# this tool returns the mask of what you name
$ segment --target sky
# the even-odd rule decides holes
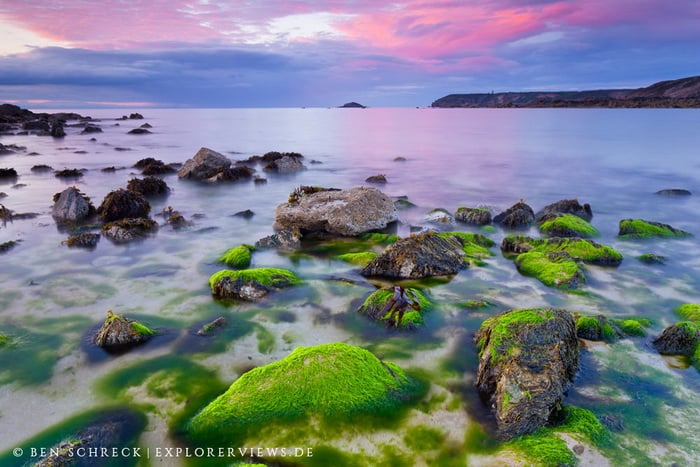
[[[295,0],[1,0],[0,9],[0,100],[29,108],[160,107],[334,107],[353,100],[369,106],[428,106],[436,99],[452,93],[629,88],[643,87],[658,81],[700,75],[700,0],[404,0]]]

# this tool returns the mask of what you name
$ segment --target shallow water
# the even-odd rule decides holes
[[[21,240],[18,246],[0,257],[0,329],[29,344],[24,355],[0,350],[0,453],[69,417],[111,401],[97,383],[109,375],[147,360],[162,361],[164,370],[177,363],[162,357],[173,354],[213,371],[225,386],[247,369],[283,358],[296,346],[342,341],[362,346],[401,366],[429,372],[434,391],[446,391],[459,407],[457,414],[428,417],[433,426],[451,434],[455,423],[489,423],[471,385],[477,363],[471,337],[484,318],[511,307],[550,306],[615,317],[644,316],[655,321],[647,337],[593,348],[571,396],[572,402],[601,416],[619,412],[628,429],[617,435],[621,449],[631,449],[638,461],[700,463],[696,427],[700,421],[699,374],[694,368],[680,368],[650,349],[650,338],[677,320],[672,309],[682,302],[700,302],[700,223],[700,158],[700,114],[692,110],[456,109],[310,109],[143,110],[146,120],[115,121],[123,110],[76,110],[99,119],[104,133],[81,135],[78,128],[67,128],[68,136],[61,140],[31,135],[4,135],[0,143],[26,146],[26,152],[0,156],[0,167],[14,167],[20,174],[15,183],[0,183],[0,191],[8,194],[0,203],[15,211],[39,213],[38,217],[0,225],[0,241]],[[398,232],[403,236],[433,208],[487,205],[496,213],[523,199],[536,210],[556,200],[575,197],[593,206],[593,224],[602,234],[598,241],[618,249],[626,258],[618,269],[587,266],[586,294],[574,295],[547,288],[534,279],[522,277],[496,246],[486,266],[467,269],[447,283],[429,288],[438,308],[426,317],[426,326],[417,332],[396,334],[354,315],[353,308],[372,288],[353,266],[326,258],[293,256],[270,251],[254,252],[253,265],[291,268],[308,281],[300,289],[278,293],[261,304],[219,304],[212,299],[207,286],[208,275],[222,268],[215,260],[225,249],[271,234],[274,210],[298,184],[350,188],[381,172],[389,181],[381,189],[391,196],[406,196],[419,207],[402,211]],[[131,165],[147,156],[170,162],[183,162],[204,145],[237,160],[274,150],[302,152],[308,170],[290,175],[266,174],[267,184],[244,182],[205,185],[164,177],[172,191],[167,198],[152,201],[152,217],[170,205],[195,224],[179,231],[163,225],[153,239],[118,246],[103,237],[94,251],[70,249],[61,244],[68,236],[57,228],[50,214],[52,195],[74,184],[98,205],[105,195],[139,174]],[[109,308],[157,327],[162,336],[142,348],[117,357],[85,346],[86,333],[103,320]],[[693,232],[697,237],[679,240],[623,241],[616,238],[618,221],[632,216],[662,222]],[[155,446],[171,443],[166,427],[183,407],[159,399],[140,443]],[[230,321],[224,337],[204,344],[192,340],[192,330],[222,314]],[[87,169],[83,178],[67,181],[29,170],[36,164]],[[647,421],[622,405],[629,396],[655,408]],[[667,257],[667,265],[648,266],[634,258],[649,251]],[[137,384],[122,400],[131,405],[152,401]],[[689,197],[661,197],[653,193],[664,188],[686,188],[696,193]],[[486,310],[467,311],[454,304],[479,299],[496,305]],[[127,135],[127,131],[148,121],[152,135]],[[247,208],[256,213],[250,221],[232,215]],[[500,230],[486,234],[498,243],[508,233]],[[640,423],[658,424],[658,431],[633,427]],[[112,174],[99,171],[108,166],[125,167]],[[601,391],[615,393],[603,405]],[[461,454],[477,450],[463,445]],[[331,276],[355,282],[329,281]],[[666,399],[672,393],[684,403]],[[629,384],[635,374],[641,382]]]

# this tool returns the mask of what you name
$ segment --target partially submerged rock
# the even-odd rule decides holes
[[[666,257],[659,255],[651,253],[646,253],[636,257],[639,261],[645,264],[653,265],[654,264],[658,264],[662,265],[666,263]]]
[[[576,332],[578,337],[585,339],[596,341],[602,341],[613,342],[622,337],[622,334],[615,324],[602,315],[599,315],[594,317],[588,316],[579,316],[576,320]]]
[[[127,190],[137,193],[147,197],[152,196],[162,196],[168,194],[170,190],[166,182],[159,178],[152,176],[148,176],[142,179],[136,178],[131,179],[127,184]]]
[[[266,249],[269,248],[285,251],[293,251],[298,250],[301,246],[301,235],[298,229],[283,229],[259,240],[255,244],[256,248]]]
[[[388,327],[411,329],[423,325],[423,313],[429,310],[433,305],[420,290],[413,288],[405,288],[401,286],[393,286],[388,288],[378,289],[367,297],[357,311],[373,320],[385,322]]]
[[[386,176],[383,174],[379,174],[371,176],[370,176],[365,179],[365,181],[369,183],[382,184],[386,184],[387,182]]]
[[[689,196],[692,194],[689,190],[685,189],[663,189],[656,192],[654,193],[658,195],[669,196]]]
[[[97,245],[100,238],[100,234],[94,233],[82,233],[70,236],[64,243],[69,247],[79,248],[94,249]]]
[[[146,218],[150,212],[150,204],[142,194],[132,191],[122,189],[118,189],[107,194],[98,209],[98,212],[104,222],[109,222],[127,218]]]
[[[90,200],[85,196],[75,187],[69,187],[59,194],[52,208],[52,216],[57,223],[75,222],[79,222],[86,219],[96,211]]]
[[[534,212],[531,207],[522,200],[521,200],[509,208],[505,211],[497,215],[493,219],[494,223],[510,229],[520,229],[527,228],[535,222],[535,217]]]
[[[156,332],[140,322],[113,313],[109,310],[105,321],[97,333],[94,340],[95,344],[108,350],[122,350],[148,341]]]
[[[12,240],[1,243],[0,244],[0,254],[3,254],[9,251],[15,247],[18,243],[18,241],[17,241]]]
[[[553,411],[560,406],[564,393],[572,382],[578,367],[578,344],[573,316],[565,310],[551,309],[520,309],[506,311],[483,322],[475,337],[479,353],[479,362],[476,387],[494,411],[500,437],[507,440],[532,432],[546,425]]]
[[[116,243],[124,243],[145,238],[158,230],[158,224],[154,220],[146,218],[126,218],[104,224],[101,230],[105,236]]]
[[[578,216],[571,214],[548,214],[539,220],[539,228],[542,233],[551,237],[573,237],[588,238],[600,236],[600,232],[587,221]]]
[[[383,253],[369,263],[360,273],[364,276],[380,276],[404,279],[415,279],[427,277],[453,275],[465,267],[465,255],[460,241],[456,238],[449,236],[445,237],[430,232],[402,238],[386,248]]]
[[[560,251],[554,252],[531,251],[517,256],[515,260],[515,264],[519,272],[524,275],[536,278],[547,286],[565,289],[576,289],[585,283],[585,276],[582,269],[576,260],[569,253]]]
[[[678,306],[675,310],[676,314],[684,320],[688,321],[692,321],[700,323],[700,304],[688,303]]]
[[[619,231],[618,236],[625,239],[637,239],[659,237],[673,237],[680,238],[693,236],[691,233],[675,228],[667,224],[639,219],[625,219],[620,221],[619,226]]]
[[[210,179],[231,166],[231,161],[222,154],[202,146],[192,159],[187,160],[177,173],[179,178],[198,180],[205,180]]]
[[[455,224],[455,220],[451,213],[445,209],[441,208],[438,208],[430,210],[426,216],[425,215],[424,221],[432,224],[436,224],[440,226],[446,226],[451,227]]]
[[[304,163],[300,160],[304,157],[297,153],[281,153],[271,152],[263,156],[263,160],[270,160],[263,168],[264,171],[270,171],[284,173],[292,172],[305,169]]]
[[[84,169],[63,169],[54,172],[54,176],[58,178],[73,179],[83,177],[84,173]]]
[[[661,354],[676,355],[681,355],[691,357],[700,357],[700,352],[698,348],[700,347],[700,323],[689,321],[682,321],[668,327],[658,336],[652,342],[653,347]]]
[[[581,205],[577,199],[571,199],[567,200],[561,200],[546,206],[535,214],[536,222],[540,222],[545,216],[552,214],[570,214],[578,217],[586,221],[590,222],[593,216],[591,206],[587,203]]]
[[[228,181],[233,182],[238,181],[242,179],[250,179],[253,175],[255,171],[253,168],[243,165],[236,165],[238,166],[231,167],[224,169],[213,177],[208,180],[213,181]]]
[[[291,286],[300,284],[301,280],[291,271],[277,268],[256,268],[258,269],[230,270],[222,270],[212,275],[209,280],[209,285],[214,296],[218,298],[230,298],[248,301],[257,301],[263,298],[270,292]]]
[[[489,225],[492,221],[492,214],[488,208],[475,207],[473,208],[461,206],[457,208],[454,217],[457,221],[473,225]]]
[[[304,235],[308,233],[323,233],[344,236],[356,236],[362,233],[374,230],[380,230],[398,219],[398,213],[391,199],[383,193],[375,188],[367,187],[358,187],[346,190],[329,190],[321,189],[317,191],[296,196],[290,196],[290,201],[276,206],[274,230],[287,230],[296,228]]]
[[[210,322],[205,324],[197,331],[197,335],[202,336],[207,336],[214,332],[215,330],[223,328],[227,324],[226,320],[222,315]]]
[[[422,386],[407,375],[396,364],[382,361],[366,350],[343,343],[333,343],[309,347],[299,347],[282,360],[248,371],[232,384],[229,389],[192,418],[187,428],[191,439],[198,443],[237,446],[247,437],[254,434],[262,427],[268,428],[277,424],[281,426],[308,419],[329,422],[333,424],[367,416],[386,416],[392,414],[421,395]]]
[[[161,175],[175,172],[176,170],[173,164],[166,164],[162,161],[151,157],[147,157],[138,161],[133,167],[140,169],[143,175]]]
[[[245,269],[249,267],[251,262],[251,252],[255,249],[252,246],[243,244],[229,249],[219,257],[218,261],[227,265],[235,269]]]

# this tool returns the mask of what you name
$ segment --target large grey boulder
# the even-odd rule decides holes
[[[466,267],[465,256],[461,242],[454,237],[446,237],[430,232],[408,236],[399,240],[386,248],[382,254],[372,260],[360,273],[365,276],[380,276],[404,279],[415,279],[436,276],[452,275]]]
[[[192,159],[187,160],[177,173],[178,177],[182,178],[200,180],[206,180],[215,176],[231,166],[231,161],[223,155],[208,148],[202,147],[195,155]]]
[[[573,315],[565,310],[537,308],[510,310],[485,320],[474,337],[479,351],[479,361],[476,385],[482,396],[494,411],[499,435],[502,439],[507,440],[532,432],[546,425],[553,412],[560,406],[564,393],[573,380],[579,363],[578,343]]]
[[[78,222],[87,218],[94,209],[89,200],[75,187],[69,187],[59,194],[52,209],[52,216],[58,223],[73,222]]]
[[[273,226],[275,230],[291,230],[298,229],[302,234],[313,233],[324,233],[342,236],[356,236],[366,232],[385,228],[388,224],[398,219],[398,212],[392,200],[378,189],[369,187],[357,187],[345,190],[327,190],[323,189],[308,193],[301,190],[290,195],[290,202],[278,205],[275,212],[275,221]]]

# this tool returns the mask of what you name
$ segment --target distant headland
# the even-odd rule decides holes
[[[645,88],[633,89],[617,89],[578,91],[478,93],[470,94],[451,94],[434,101],[431,106],[439,108],[463,108],[490,107],[495,108],[528,107],[567,107],[592,108],[700,108],[700,76],[679,79],[659,82]]]

